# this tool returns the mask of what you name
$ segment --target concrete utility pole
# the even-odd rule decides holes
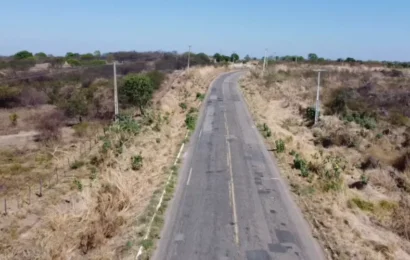
[[[263,64],[262,77],[264,76],[266,64],[267,56],[267,51],[269,50],[265,49],[265,52]]]
[[[118,119],[118,112],[119,114],[118,107],[118,95],[117,84],[116,67],[116,61],[113,62],[113,66],[114,88],[114,103],[115,117],[115,121],[119,120]]]
[[[317,85],[316,105],[315,110],[315,114],[314,125],[316,125],[318,121],[319,117],[320,109],[320,100],[319,96],[320,90],[320,83],[321,77],[320,79],[321,73],[321,72],[325,72],[327,70],[319,69],[321,70],[316,70],[314,71],[318,72]]]
[[[188,58],[187,72],[189,73],[190,63],[190,59],[191,45],[189,45]]]

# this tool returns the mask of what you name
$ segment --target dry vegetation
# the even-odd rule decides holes
[[[240,84],[250,108],[268,144],[274,149],[282,171],[296,197],[299,204],[312,224],[315,233],[332,259],[410,259],[410,84],[410,72],[405,70],[392,70],[381,67],[351,66],[324,66],[328,71],[323,76],[321,97],[322,107],[319,125],[311,126],[315,111],[316,81],[317,74],[311,70],[319,68],[314,65],[287,65],[283,64],[270,67],[264,78],[260,78],[260,71],[250,71]]]
[[[99,124],[82,122],[71,128],[65,127],[56,131],[53,122],[61,116],[52,108],[47,117],[38,117],[37,123],[41,126],[36,129],[48,138],[30,150],[25,147],[1,149],[0,159],[3,165],[1,175],[0,190],[7,188],[7,196],[13,198],[8,206],[8,214],[0,216],[0,259],[134,259],[139,245],[144,245],[147,258],[153,249],[163,221],[161,213],[156,217],[149,239],[143,240],[149,220],[153,213],[158,197],[164,186],[177,152],[187,130],[195,127],[196,112],[212,78],[224,70],[223,68],[205,67],[192,70],[190,75],[175,73],[170,75],[154,97],[154,104],[144,115],[135,117],[135,111],[132,107],[127,109],[129,116],[121,117],[118,123],[106,127],[103,133]],[[56,184],[56,179],[43,183],[43,193],[41,197],[35,195],[38,191],[38,177],[54,176],[56,166],[65,174]],[[32,194],[29,201],[27,190],[21,188],[32,184]],[[169,201],[173,186],[168,186],[165,201]],[[89,148],[87,140],[92,140]],[[67,134],[67,129],[71,129],[71,133]],[[61,134],[62,138],[53,136]],[[159,210],[163,213],[165,206]]]

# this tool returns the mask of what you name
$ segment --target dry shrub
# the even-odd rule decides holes
[[[401,155],[397,158],[395,160],[393,163],[393,166],[398,170],[402,172],[403,172],[408,169],[410,169],[410,150],[407,150]]]
[[[100,119],[113,119],[114,117],[114,112],[113,99],[114,99],[112,90],[108,88],[99,88],[95,93],[93,99],[93,103],[94,107],[92,113],[93,113],[93,117]]]
[[[339,146],[353,147],[357,147],[360,143],[360,138],[357,134],[351,133],[347,130],[342,128],[340,128],[333,131],[331,131],[328,135],[324,136],[320,136],[316,139],[315,143],[321,143],[324,148],[326,148],[330,147],[334,145]]]
[[[105,240],[114,237],[119,232],[119,228],[126,222],[122,212],[129,209],[131,200],[131,194],[128,195],[129,187],[119,185],[121,182],[112,181],[114,182],[108,181],[103,184],[98,193],[97,204],[93,211],[94,220],[93,220],[88,224],[86,229],[80,234],[80,241],[79,248],[83,254],[87,254],[91,250],[97,248],[104,243]]]
[[[398,190],[395,175],[381,169],[370,169],[372,170],[367,170],[368,172],[369,179],[370,183],[376,187],[382,187],[387,191],[394,191]]]
[[[399,235],[407,239],[408,240],[410,240],[410,200],[409,196],[403,196],[399,202],[399,206],[395,208],[393,215],[392,222],[392,229]]]
[[[373,156],[369,156],[362,162],[361,167],[361,169],[364,170],[370,169],[374,169],[380,166],[380,164],[378,160],[374,157]]]
[[[36,128],[39,132],[39,139],[42,141],[52,141],[57,140],[60,138],[61,134],[60,128],[61,128],[64,122],[65,118],[64,114],[60,111],[55,110],[42,116],[38,122]]]
[[[48,100],[47,94],[34,88],[28,87],[24,88],[20,94],[20,95],[19,99],[22,106],[36,106],[44,104],[46,104]]]

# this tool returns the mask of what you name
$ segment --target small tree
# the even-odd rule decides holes
[[[80,54],[78,53],[67,52],[65,57],[67,58],[65,59],[71,59],[69,58],[73,59],[81,57],[80,56]]]
[[[80,56],[80,59],[83,60],[93,60],[94,58],[93,54],[89,53],[85,54],[84,54]]]
[[[235,53],[232,53],[230,59],[232,62],[238,61],[239,59],[239,55]]]
[[[43,59],[47,58],[47,55],[43,52],[38,52],[40,53],[36,53],[34,56],[38,59]]]
[[[248,61],[252,60],[251,59],[249,55],[247,55],[244,57],[244,61],[248,62]]]
[[[318,60],[318,56],[314,53],[309,53],[308,56],[308,60],[311,61],[317,61]]]
[[[57,140],[61,135],[60,129],[63,125],[65,118],[62,112],[56,110],[45,114],[39,118],[36,126],[36,130],[38,130],[40,135],[39,138],[43,141],[48,141]]]
[[[33,55],[32,53],[25,50],[21,51],[15,54],[14,57],[15,59],[19,60],[26,59],[34,56]]]
[[[213,56],[213,58],[217,61],[215,62],[219,62],[223,59],[222,58],[221,54],[217,53],[216,52]]]
[[[125,77],[123,87],[122,85],[121,91],[129,103],[136,106],[140,108],[141,113],[144,114],[144,110],[151,100],[154,90],[153,84],[150,78],[145,75],[132,74]]]
[[[78,60],[73,58],[69,58],[66,60],[69,65],[74,66],[80,66],[81,64],[82,63]]]
[[[101,56],[101,52],[99,50],[95,50],[97,51],[94,51],[94,55],[96,58],[100,58]]]

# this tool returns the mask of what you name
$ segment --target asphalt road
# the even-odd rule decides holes
[[[254,260],[277,259],[303,259],[318,260],[325,259],[322,250],[312,236],[308,225],[303,218],[301,212],[293,201],[286,184],[282,181],[276,166],[252,120],[237,84],[241,72],[222,74],[213,82],[195,132],[191,137],[190,144],[185,153],[177,190],[165,220],[165,224],[158,247],[153,256],[154,260],[194,260],[198,259],[209,260],[241,259]]]

